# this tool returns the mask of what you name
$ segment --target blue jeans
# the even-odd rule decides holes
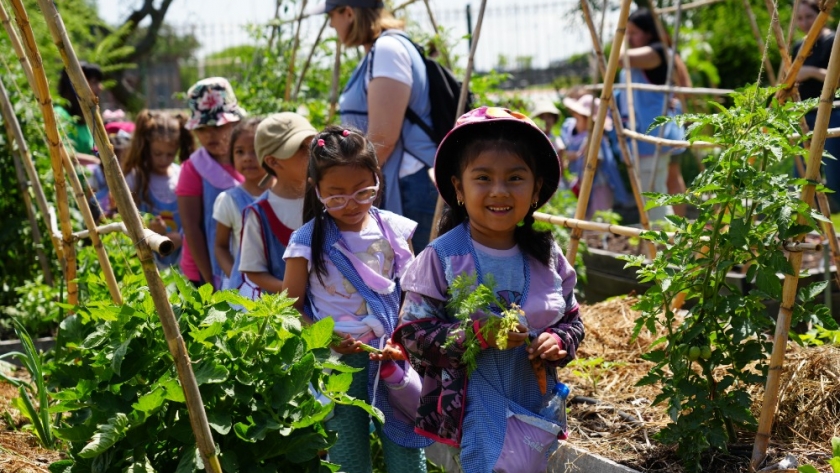
[[[826,186],[834,192],[827,194],[832,213],[840,212],[840,138],[830,138],[825,140],[825,151],[837,159],[822,157],[822,173],[825,177]],[[833,109],[829,121],[829,128],[833,128],[840,127],[840,109]],[[812,111],[805,115],[806,122],[811,130],[813,130],[816,118],[817,111]]]
[[[399,183],[403,209],[403,216],[415,221],[418,225],[413,235],[412,242],[415,254],[419,254],[428,244],[433,224],[435,208],[438,197],[438,193],[428,174],[428,168],[424,166],[422,170],[399,179]]]

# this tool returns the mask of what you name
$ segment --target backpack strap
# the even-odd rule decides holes
[[[405,118],[411,123],[420,127],[429,138],[435,141],[435,134],[432,128],[420,118],[421,117],[408,106],[405,112]],[[385,31],[379,36],[388,35],[395,35],[400,36],[409,42],[416,50],[419,54],[422,60],[426,59],[425,50],[410,39],[403,31],[390,29]],[[376,42],[374,42],[370,52],[370,60],[368,72],[369,81],[373,79],[373,63],[374,59]],[[415,67],[412,60],[412,68]]]

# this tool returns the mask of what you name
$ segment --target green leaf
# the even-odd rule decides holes
[[[165,391],[165,398],[171,401],[176,402],[184,403],[186,402],[184,393],[178,381],[174,379],[171,379],[161,384]]]
[[[157,473],[145,455],[143,455],[140,461],[135,460],[125,471],[125,473]]]
[[[825,291],[825,290],[828,285],[829,281],[819,281],[808,285],[808,286],[799,289],[797,296],[798,300],[802,302],[808,302],[812,300]]]
[[[100,455],[124,437],[128,430],[129,424],[127,416],[122,413],[117,413],[117,415],[109,419],[106,424],[98,425],[96,432],[91,440],[78,454],[82,458],[93,458]]]
[[[71,473],[75,461],[67,459],[65,460],[60,460],[49,465],[48,470],[52,473]]]
[[[76,443],[88,441],[94,435],[96,428],[92,426],[84,424],[62,428],[57,427],[52,429],[57,437],[68,442],[74,442]]]
[[[125,341],[118,346],[113,355],[111,363],[111,369],[118,375],[120,375],[121,366],[127,352],[129,346],[133,338],[129,336]]]
[[[223,411],[219,409],[213,409],[207,411],[208,422],[211,428],[222,435],[227,435],[230,431],[232,427],[232,422],[230,414],[226,411]]]
[[[229,371],[224,365],[211,360],[204,360],[198,367],[194,369],[196,380],[199,385],[210,383],[223,383],[228,379]]]
[[[757,270],[756,279],[756,284],[759,289],[775,299],[781,299],[782,284],[774,271],[762,267]]]
[[[332,393],[346,393],[349,389],[352,382],[353,376],[351,373],[339,373],[337,374],[331,374],[327,377],[326,384],[326,390]]]
[[[85,338],[83,343],[82,343],[81,347],[85,349],[93,349],[98,347],[107,341],[111,335],[110,331],[110,327],[106,324],[98,325],[95,330],[89,335]]]
[[[206,304],[212,302],[212,296],[214,289],[212,285],[208,283],[206,283],[198,289],[199,296],[202,303]]]
[[[154,390],[147,394],[140,397],[136,403],[132,404],[132,407],[137,410],[148,414],[156,410],[162,406],[166,399],[166,390],[163,388],[155,388]]]
[[[201,469],[198,465],[199,459],[199,454],[198,449],[193,445],[184,449],[184,453],[181,458],[175,471],[175,473],[193,473]]]
[[[302,335],[303,338],[306,342],[309,349],[328,347],[331,343],[333,332],[334,322],[331,318],[327,317],[316,322],[303,330]]]
[[[833,457],[838,458],[840,458],[840,437],[832,437],[831,441],[832,451]]]
[[[798,468],[799,473],[819,473],[819,471],[814,467],[810,465],[803,465]]]

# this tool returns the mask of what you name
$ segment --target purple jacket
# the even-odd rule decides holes
[[[408,268],[402,281],[406,297],[401,314],[401,325],[396,328],[392,339],[403,347],[412,365],[423,380],[420,403],[415,419],[415,431],[436,441],[458,447],[461,440],[463,418],[465,411],[468,380],[465,365],[460,361],[464,351],[463,344],[456,343],[444,348],[450,334],[458,329],[458,322],[445,308],[448,288],[459,274],[476,274],[476,258],[468,227],[464,224],[452,230],[431,243]],[[577,277],[573,269],[555,244],[549,267],[526,255],[528,273],[522,306],[526,315],[532,338],[546,331],[556,336],[568,354],[564,359],[549,363],[549,368],[564,366],[574,359],[577,348],[584,337],[584,330],[574,292]],[[475,314],[477,319],[485,314]],[[483,277],[479,274],[479,284]]]

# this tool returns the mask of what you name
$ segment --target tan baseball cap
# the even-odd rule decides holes
[[[283,160],[291,158],[298,150],[305,139],[317,135],[317,131],[306,118],[296,113],[284,112],[270,115],[261,121],[257,128],[255,135],[255,151],[261,167],[266,156],[273,156],[278,159]]]

